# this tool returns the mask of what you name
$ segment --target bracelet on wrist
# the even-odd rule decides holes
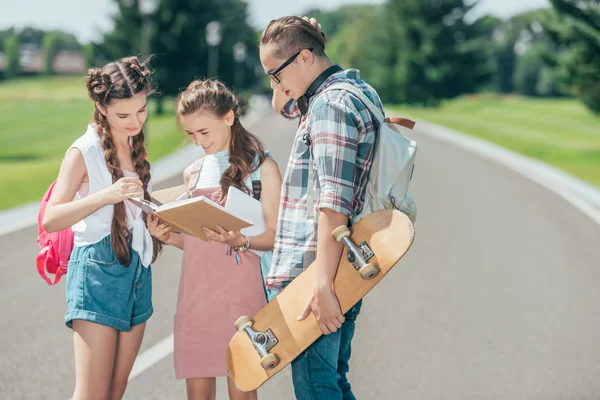
[[[237,246],[233,248],[235,249],[233,250],[243,252],[249,249],[250,245],[250,238],[243,235],[242,236],[244,239],[245,237],[245,244],[241,246]]]

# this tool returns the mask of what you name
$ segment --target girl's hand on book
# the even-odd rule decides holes
[[[231,246],[242,246],[246,243],[246,239],[241,235],[240,231],[226,231],[221,227],[217,225],[215,230],[213,230],[203,227],[202,230],[207,237],[209,241],[214,241],[224,243]]]
[[[104,190],[106,200],[104,201],[108,204],[115,204],[134,197],[140,197],[144,195],[143,190],[143,185],[140,179],[136,177],[122,177],[112,185]]]
[[[170,238],[170,234],[172,229],[171,226],[165,223],[160,223],[160,218],[150,215],[149,214],[147,221],[147,229],[151,235],[164,243],[168,242]]]

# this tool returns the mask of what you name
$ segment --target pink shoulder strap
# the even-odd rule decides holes
[[[201,158],[197,160],[192,164],[192,168],[190,174],[189,183],[188,181],[187,191],[190,192],[194,190],[195,189],[198,182],[204,159],[204,157],[201,157]]]

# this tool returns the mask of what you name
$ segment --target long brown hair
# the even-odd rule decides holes
[[[89,68],[86,82],[90,98],[97,104],[103,107],[110,105],[113,100],[128,99],[140,93],[152,94],[153,89],[150,77],[151,72],[147,64],[141,61],[136,57],[127,57],[108,64],[102,68]],[[117,154],[110,128],[106,117],[95,107],[93,117],[104,153],[105,161],[114,183],[124,176]],[[114,205],[114,209],[111,230],[111,239],[113,251],[121,264],[127,266],[131,257],[127,235],[127,216],[124,202],[120,202]],[[145,138],[143,127],[139,134],[132,138],[132,151],[131,155],[137,174],[143,183],[144,197],[149,200],[148,185],[151,179],[150,164],[146,159]],[[153,237],[153,263],[162,249],[162,243],[157,239]],[[144,222],[146,222],[147,215],[144,213]]]
[[[327,40],[325,34],[321,32],[309,22],[297,16],[286,16],[276,20],[272,20],[263,32],[261,36],[260,45],[265,46],[270,45],[274,47],[273,55],[278,58],[284,59],[303,49],[312,48],[315,55],[321,57],[325,57],[325,48]]]
[[[233,186],[250,194],[250,190],[244,183],[244,179],[258,168],[263,163],[265,158],[264,147],[259,138],[244,128],[239,119],[240,113],[239,102],[231,91],[219,80],[197,80],[193,82],[178,96],[176,109],[178,118],[201,111],[209,111],[218,117],[223,118],[231,109],[234,114],[234,120],[231,130],[229,157],[230,166],[223,173],[220,182],[222,197],[226,196],[229,187]],[[258,156],[258,163],[254,162]]]

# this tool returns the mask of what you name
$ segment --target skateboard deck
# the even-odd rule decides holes
[[[314,268],[311,266],[304,271],[270,302],[255,314],[252,318],[242,317],[235,323],[237,331],[230,342],[226,355],[228,372],[239,390],[247,392],[257,389],[286,366],[322,335],[313,312],[303,321],[297,321],[297,317],[302,313],[313,291]],[[344,248],[334,280],[334,288],[340,303],[342,313],[345,313],[374,287],[408,251],[414,241],[414,227],[406,215],[396,210],[381,210],[368,215],[351,228],[339,227],[333,233],[336,240],[344,242]]]

